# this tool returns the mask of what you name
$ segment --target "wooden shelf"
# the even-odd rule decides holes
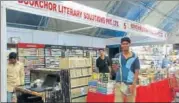
[[[87,83],[86,85],[82,85],[73,87],[70,88],[72,89],[79,88],[83,87],[88,86]]]
[[[90,77],[92,75],[87,75],[85,76],[73,77],[70,79],[78,79],[79,78]]]
[[[71,69],[76,69],[87,68],[91,68],[91,66],[88,66],[84,67],[80,67],[68,68]]]
[[[85,95],[75,96],[77,97],[73,97],[70,99],[74,99],[87,96],[87,94],[83,94]]]

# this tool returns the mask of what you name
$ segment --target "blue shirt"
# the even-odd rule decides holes
[[[120,68],[116,74],[116,80],[117,82],[121,82],[121,75],[120,70],[122,70],[122,82],[129,84],[132,84],[133,83],[135,71],[138,69],[140,69],[140,63],[138,58],[136,54],[134,53],[133,52],[132,57],[126,59],[123,55],[122,53],[118,54],[114,57],[116,58],[119,58],[120,65],[121,69]]]
[[[162,61],[162,68],[167,68],[169,64],[172,64],[170,60],[168,58],[164,58]]]

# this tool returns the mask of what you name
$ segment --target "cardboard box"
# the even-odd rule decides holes
[[[80,96],[81,95],[80,88],[74,88],[76,89],[71,89],[71,95],[72,99],[74,97]]]
[[[87,75],[86,70],[86,68],[82,68],[81,71],[82,69],[82,74],[83,76]]]
[[[71,79],[71,87],[75,87],[78,86],[78,79]]]
[[[78,69],[77,72],[78,70],[78,74],[79,78],[81,76],[83,76],[82,73],[82,69]]]
[[[88,77],[86,77],[84,78],[85,82],[85,85],[87,85],[89,81]]]
[[[86,78],[81,78],[81,84],[83,85],[87,85],[88,83],[88,77],[84,77]]]
[[[70,57],[66,58],[60,58],[60,63],[59,67],[63,69],[70,68],[81,67],[92,66],[92,63],[89,61],[92,59],[88,58],[84,58],[80,57],[82,58],[78,57]]]
[[[70,74],[71,78],[76,77],[76,76],[75,72],[76,74],[75,70],[71,69],[70,72]]]
[[[91,75],[92,75],[92,71],[93,72],[92,68],[88,68],[88,74]]]

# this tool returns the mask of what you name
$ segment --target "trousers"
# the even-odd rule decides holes
[[[133,94],[128,96],[124,95],[120,90],[120,85],[118,82],[115,86],[115,101],[116,103],[119,102],[135,102],[136,92],[136,87]],[[125,97],[126,99],[125,100],[127,101],[124,101],[124,99]]]

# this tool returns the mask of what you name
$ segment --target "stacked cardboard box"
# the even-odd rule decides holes
[[[73,88],[77,87],[84,86],[88,85],[89,77],[82,77],[84,78],[79,78],[71,79],[71,87]]]
[[[80,67],[91,67],[92,65],[92,63],[91,58],[87,58],[77,57],[69,57],[67,58],[60,58],[60,66],[58,66],[62,69],[66,69]]]

